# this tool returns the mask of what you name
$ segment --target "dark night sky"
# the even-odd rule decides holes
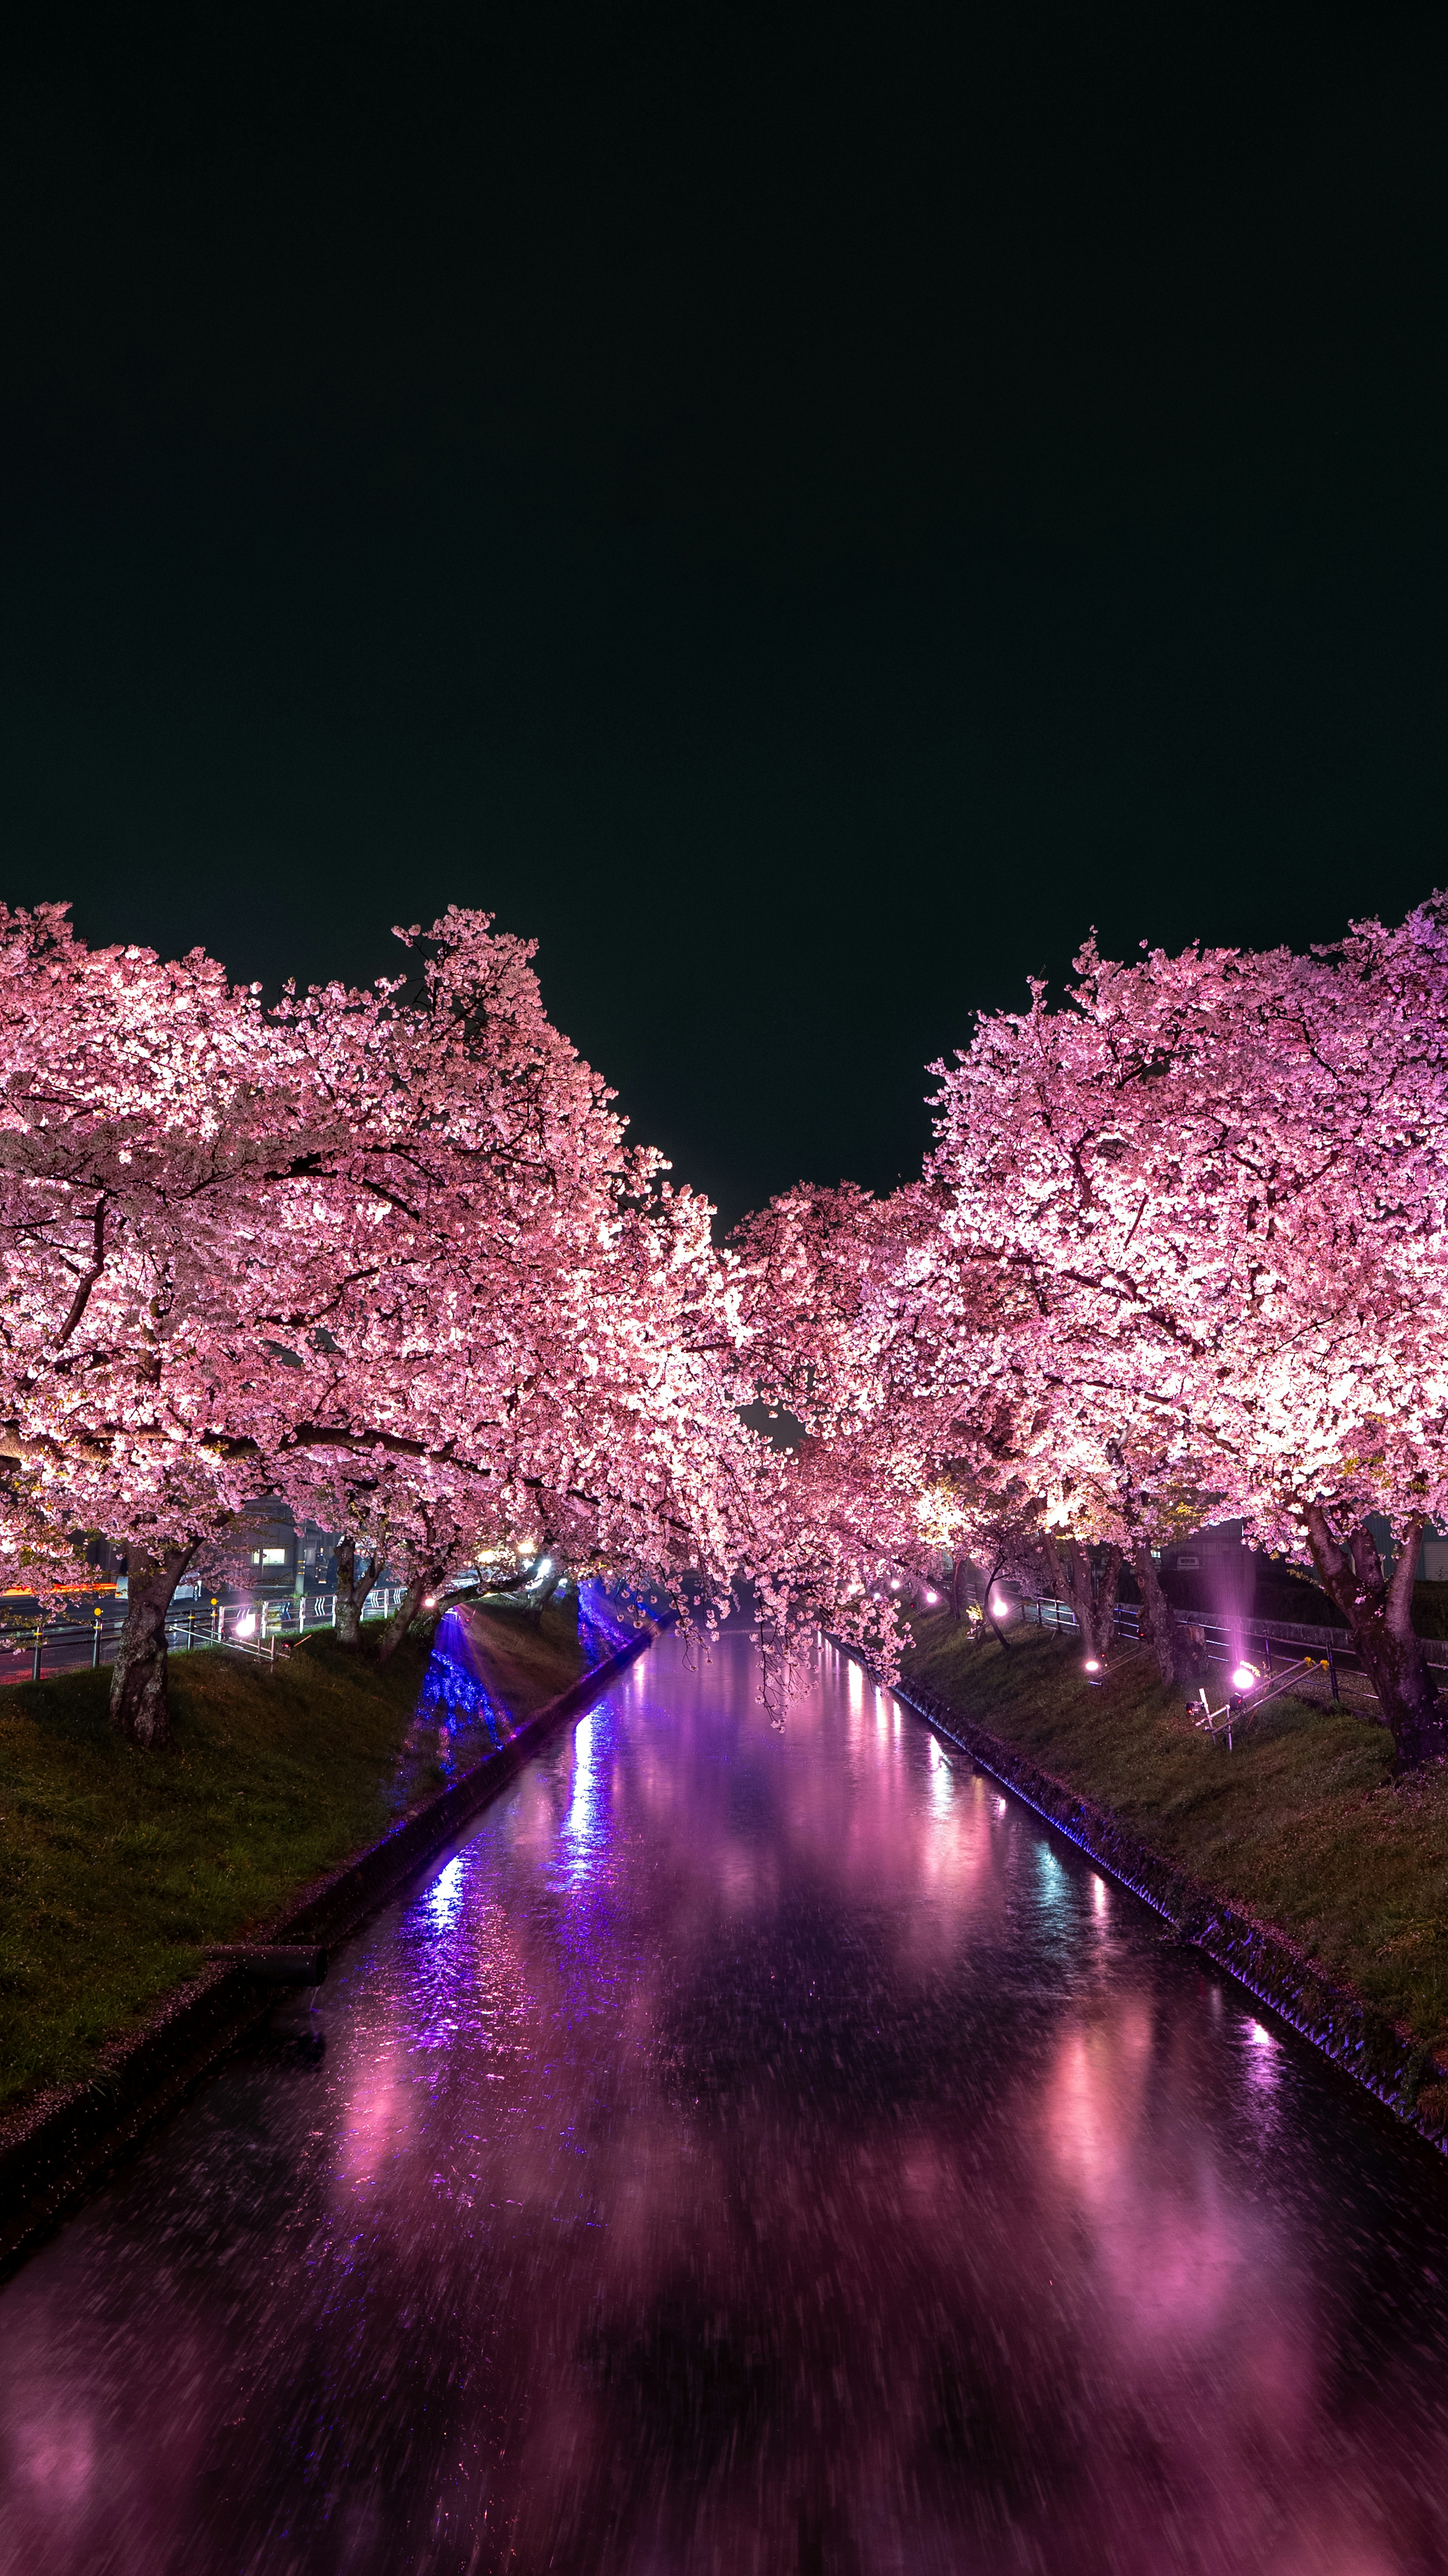
[[[466,900],[539,937],[546,998],[636,1120],[730,1215],[801,1174],[887,1184],[919,1159],[925,1063],[1039,970],[1059,975],[1093,919],[1107,942],[1329,938],[1353,911],[1398,912],[1444,878],[1446,42],[1440,9],[1227,6],[910,8],[438,5],[436,0],[220,0],[170,7],[47,4],[12,53],[0,161],[5,253],[0,889],[13,901],[70,895],[88,936],[211,946],[242,977],[386,971],[389,923]]]

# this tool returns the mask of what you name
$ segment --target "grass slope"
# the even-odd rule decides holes
[[[1149,1654],[1124,1658],[1095,1690],[1081,1674],[1079,1651],[1049,1635],[1014,1634],[1008,1647],[976,1642],[944,1615],[918,1618],[905,1668],[1066,1783],[1114,1811],[1141,1841],[1290,1937],[1327,1970],[1432,2045],[1435,2055],[1448,2055],[1448,1770],[1436,1767],[1420,1778],[1394,1781],[1385,1729],[1308,1700],[1283,1699],[1230,1755],[1213,1747],[1185,1721],[1180,1697],[1163,1689]]]
[[[316,1877],[374,1841],[397,1816],[439,1785],[435,1737],[410,1732],[428,1648],[409,1639],[386,1667],[367,1648],[348,1654],[326,1633],[309,1638],[273,1669],[216,1650],[171,1659],[172,1750],[155,1756],[128,1747],[107,1724],[108,1671],[78,1673],[0,1690],[0,2107],[11,2107],[38,2088],[81,2078],[93,2070],[99,2045],[132,2029],[166,1992],[198,1972],[206,1945],[253,1933]],[[541,1628],[473,1613],[501,1699],[522,1717],[574,1679],[583,1661],[571,1624],[548,1613]]]

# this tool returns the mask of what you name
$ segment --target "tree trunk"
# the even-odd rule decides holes
[[[361,1575],[357,1574],[357,1543],[355,1537],[345,1536],[338,1540],[336,1549],[337,1567],[335,1633],[339,1644],[352,1648],[360,1646],[362,1612],[365,1601],[381,1569],[378,1550],[364,1560]]]
[[[991,1609],[991,1602],[1004,1559],[998,1557],[989,1574],[982,1576],[979,1566],[971,1566],[976,1584],[983,1624],[988,1627],[1004,1651],[1009,1649],[1009,1639],[1005,1630],[998,1622]]]
[[[1312,1559],[1321,1584],[1347,1622],[1351,1640],[1376,1693],[1384,1722],[1392,1733],[1399,1765],[1410,1768],[1446,1751],[1444,1719],[1420,1642],[1411,1625],[1413,1581],[1424,1522],[1420,1516],[1408,1522],[1398,1560],[1387,1580],[1370,1531],[1360,1522],[1343,1543],[1336,1538],[1319,1503],[1307,1504],[1304,1519]]]
[[[1132,1551],[1132,1569],[1141,1593],[1145,1623],[1164,1684],[1182,1688],[1192,1676],[1183,1632],[1178,1629],[1149,1546],[1140,1543]]]
[[[568,1578],[560,1576],[552,1589],[544,1606],[552,1608],[556,1618],[571,1618],[572,1629],[576,1632],[578,1620],[578,1588],[576,1580],[571,1581],[568,1593],[563,1599],[559,1598],[559,1585]]]
[[[195,1545],[168,1553],[159,1565],[144,1559],[129,1576],[127,1615],[114,1664],[109,1705],[109,1718],[129,1742],[148,1750],[163,1750],[170,1742],[167,1678],[166,1618],[178,1583],[195,1552]]]
[[[438,1567],[415,1577],[409,1582],[397,1607],[384,1625],[379,1651],[379,1660],[384,1663],[389,1660],[406,1635],[426,1595],[437,1587],[445,1578],[446,1567]]]
[[[1123,1559],[1122,1549],[1114,1543],[1104,1550],[1101,1568],[1094,1567],[1088,1546],[1072,1536],[1061,1543],[1049,1535],[1045,1543],[1053,1580],[1064,1593],[1074,1613],[1087,1657],[1104,1667],[1114,1632],[1113,1613]]]
[[[953,1560],[950,1582],[949,1601],[952,1619],[958,1624],[963,1620],[970,1593],[977,1580],[974,1566],[966,1556],[957,1554]]]

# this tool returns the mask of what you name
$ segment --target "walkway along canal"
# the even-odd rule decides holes
[[[831,1651],[781,1733],[757,1705],[752,1648],[731,1636],[701,1670],[669,1639],[531,1764],[422,1886],[339,1952],[313,2015],[291,2007],[0,2291],[0,2567],[34,2576],[462,2576],[500,2568],[597,2576],[925,2576],[1049,2570],[1052,2576],[1424,2576],[1448,2566],[1448,2177],[1440,2160],[1036,1820]]]

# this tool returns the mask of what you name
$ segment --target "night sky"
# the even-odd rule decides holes
[[[888,1185],[920,1157],[927,1063],[1039,971],[1059,976],[1093,920],[1108,945],[1331,938],[1355,910],[1397,914],[1448,875],[1445,857],[1446,37],[1441,8],[1011,7],[549,6],[547,0],[224,0],[168,8],[47,0],[12,49],[0,162],[4,249],[1,890],[11,901],[70,896],[88,937],[213,948],[239,977],[373,976],[396,962],[387,927],[463,900],[538,938],[546,999],[648,1137],[733,1217],[799,1175]]]

